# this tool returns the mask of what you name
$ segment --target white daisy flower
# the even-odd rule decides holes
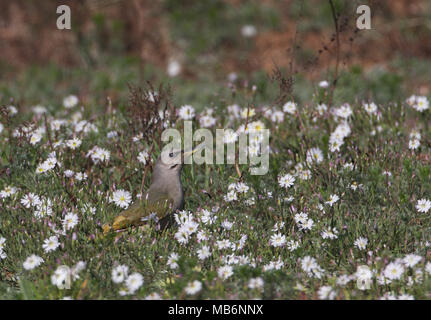
[[[278,181],[280,186],[285,188],[289,188],[293,185],[295,181],[295,177],[289,174],[287,174],[283,176],[279,176]]]
[[[404,264],[408,267],[412,268],[418,263],[422,260],[422,257],[418,255],[414,254],[407,254],[402,260]]]
[[[338,195],[334,194],[332,194],[329,199],[329,200],[324,203],[331,205],[330,206],[332,207],[334,203],[336,203],[339,199]]]
[[[257,34],[257,30],[255,26],[251,25],[243,25],[241,29],[241,35],[246,38],[250,38],[255,36]]]
[[[47,253],[56,250],[60,244],[57,237],[56,236],[52,236],[47,239],[44,240],[44,244],[42,246],[44,250]]]
[[[263,289],[264,284],[264,280],[260,277],[255,277],[257,278],[251,278],[248,283],[248,288],[252,290],[256,290],[255,289],[259,290]]]
[[[74,95],[69,95],[63,99],[63,106],[68,109],[75,107],[78,103],[78,97]]]
[[[278,233],[271,236],[270,241],[271,245],[275,247],[281,247],[285,245],[286,243],[286,237],[280,233]]]
[[[414,150],[418,149],[420,145],[420,141],[417,139],[411,139],[413,140],[409,140],[409,148],[410,150]]]
[[[62,289],[66,288],[67,289],[66,285],[70,284],[71,276],[70,269],[67,267],[63,266],[59,266],[51,277],[51,283],[56,286]]]
[[[323,153],[319,148],[312,148],[308,150],[306,154],[306,162],[310,164],[314,162],[316,163],[320,163],[324,160]]]
[[[231,266],[223,266],[218,269],[218,277],[224,280],[228,279],[229,277],[233,275],[233,270]]]
[[[208,246],[204,245],[199,249],[197,251],[198,258],[201,260],[204,260],[210,256],[211,254],[210,248]]]
[[[17,190],[16,188],[11,186],[6,186],[0,193],[0,198],[7,198],[13,195],[17,192]]]
[[[213,117],[209,115],[204,115],[200,117],[199,121],[202,128],[206,128],[213,127],[216,123],[216,119]]]
[[[329,86],[329,82],[325,80],[321,81],[320,81],[318,85],[320,86],[318,87],[324,88],[328,88]]]
[[[22,205],[26,208],[36,207],[37,206],[41,204],[41,200],[40,200],[39,196],[33,193],[29,193],[25,195],[24,195],[22,199],[20,201]]]
[[[81,140],[77,138],[74,138],[66,141],[66,146],[73,150],[77,148],[81,145],[82,141]]]
[[[384,276],[389,279],[392,280],[396,280],[400,279],[404,272],[404,268],[402,264],[395,262],[391,262],[393,263],[389,263],[384,270]]]
[[[29,270],[31,270],[37,267],[42,263],[44,262],[44,259],[34,254],[32,254],[24,261],[23,265],[24,269]]]
[[[431,201],[423,198],[423,199],[418,200],[417,205],[416,203],[416,208],[418,211],[419,212],[426,213],[430,210],[431,206]]]
[[[110,200],[110,202],[114,202],[115,204],[116,205],[121,208],[126,209],[128,208],[132,200],[132,198],[130,192],[127,191],[122,189],[120,189],[114,192],[112,197]]]
[[[354,243],[354,246],[358,248],[360,250],[365,250],[368,243],[368,240],[365,238],[361,237],[357,239],[356,239]]]
[[[320,104],[317,106],[317,110],[319,114],[319,115],[323,115],[327,110],[328,109],[326,104]]]
[[[174,59],[170,59],[170,60],[167,67],[167,74],[171,77],[175,77],[180,74],[182,68],[180,62]]]
[[[129,293],[132,294],[136,292],[142,285],[144,282],[143,276],[140,274],[136,272],[127,277],[126,281],[125,279],[125,284],[127,288]]]
[[[223,138],[223,142],[227,144],[235,143],[238,139],[238,134],[234,131],[231,129],[225,129],[224,131]]]
[[[289,101],[283,105],[283,110],[285,113],[294,114],[296,114],[295,113],[297,109],[297,104],[291,101]]]
[[[113,282],[117,284],[120,283],[121,283],[128,277],[128,273],[129,269],[126,265],[119,265],[113,269],[111,273],[112,279]]]
[[[378,109],[376,104],[373,102],[369,103],[365,103],[363,106],[366,112],[370,115],[374,115],[376,114]]]
[[[77,214],[70,212],[71,213],[67,213],[63,220],[63,226],[65,230],[70,230],[74,228],[78,223],[79,219]]]
[[[324,300],[331,300],[335,299],[336,295],[336,291],[330,286],[323,286],[319,288],[318,293],[319,299]]]
[[[167,263],[171,269],[175,269],[178,268],[178,263],[179,257],[177,253],[171,253],[171,254],[168,259]]]
[[[255,109],[250,107],[251,108],[243,108],[240,113],[241,118],[244,119],[250,119],[256,114]]]
[[[178,113],[179,117],[184,120],[191,120],[194,118],[195,114],[195,109],[190,105],[182,105]]]
[[[202,283],[199,281],[198,280],[194,280],[194,281],[188,283],[187,287],[185,288],[185,292],[189,295],[194,295],[201,291],[202,287]]]

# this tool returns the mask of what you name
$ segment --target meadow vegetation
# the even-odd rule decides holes
[[[369,69],[357,64],[340,67],[335,90],[333,84],[334,64],[330,65],[315,78],[274,65],[274,71],[253,70],[223,73],[215,61],[226,51],[218,52],[219,43],[242,41],[238,54],[247,54],[250,39],[235,33],[234,28],[251,20],[258,21],[268,30],[281,28],[277,12],[255,3],[242,6],[234,17],[225,7],[203,8],[197,6],[184,17],[173,1],[166,1],[174,39],[182,39],[187,59],[196,60],[193,78],[183,74],[171,78],[159,67],[149,64],[142,65],[138,57],[122,54],[101,54],[96,62],[78,67],[63,67],[55,64],[30,66],[18,73],[3,63],[0,94],[0,299],[411,299],[429,299],[431,290],[430,230],[431,226],[431,118],[428,93],[418,89],[419,84],[429,83],[431,64],[424,58],[395,56],[384,64]],[[132,228],[104,237],[101,226],[129,206],[150,183],[151,169],[161,150],[160,133],[166,127],[182,129],[184,120],[192,120],[194,128],[216,128],[233,129],[224,142],[237,143],[237,133],[270,129],[269,172],[261,176],[251,175],[247,164],[184,165],[182,177],[186,201],[184,211],[176,214],[176,225],[161,234],[153,223],[147,228]],[[204,12],[209,16],[198,35],[194,16]],[[248,153],[262,153],[258,144],[251,144]],[[316,22],[323,25],[333,23],[330,18]],[[61,287],[70,275],[70,288]],[[148,123],[158,118],[150,133]],[[225,29],[219,27],[224,20]]]

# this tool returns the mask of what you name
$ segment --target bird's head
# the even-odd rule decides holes
[[[164,149],[158,159],[157,158],[156,167],[165,172],[180,172],[181,169],[186,159],[196,152],[202,148],[196,147],[198,148],[187,150],[179,149],[173,150],[175,149]]]

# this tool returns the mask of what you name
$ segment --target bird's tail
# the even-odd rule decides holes
[[[102,227],[104,235],[105,235],[111,231],[111,230],[115,231],[127,228],[129,226],[132,224],[126,216],[120,215],[113,220],[112,226],[108,223],[104,224]]]
[[[127,228],[131,226],[138,226],[143,224],[142,216],[146,213],[142,208],[141,203],[136,203],[126,210],[122,212],[117,216],[115,218],[112,224],[107,223],[102,226],[103,231],[104,235],[105,235],[112,230],[115,231]]]

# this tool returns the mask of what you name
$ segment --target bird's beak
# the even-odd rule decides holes
[[[185,160],[186,157],[190,157],[191,156],[198,151],[202,150],[203,148],[203,144],[201,144],[195,148],[190,150],[190,149],[186,151],[187,150],[182,150],[181,152]]]

